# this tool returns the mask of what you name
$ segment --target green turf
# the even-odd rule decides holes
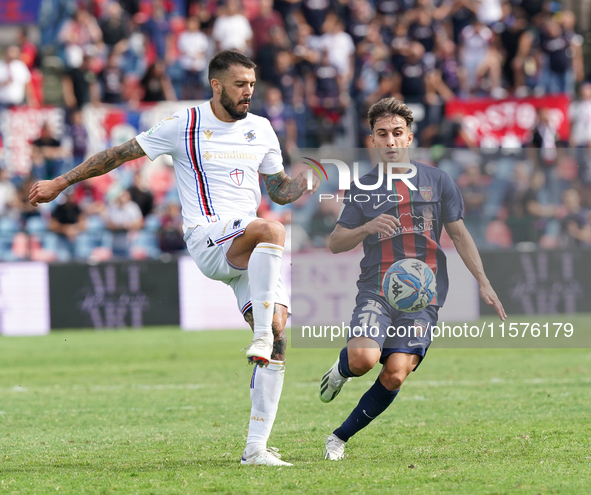
[[[293,468],[239,466],[239,458],[244,445],[250,406],[248,386],[251,372],[239,350],[250,341],[249,332],[184,332],[172,329],[117,332],[57,332],[39,338],[0,338],[0,493],[142,494],[253,493],[327,493],[512,494],[591,493],[591,351],[587,349],[432,349],[417,373],[410,377],[392,407],[347,444],[348,458],[340,462],[322,461],[324,436],[340,424],[377,375],[377,371],[351,382],[334,402],[325,406],[317,397],[317,380],[336,358],[335,349],[290,349],[283,397],[270,445],[279,447],[285,459],[295,463]],[[579,318],[579,328],[589,329],[591,319]]]

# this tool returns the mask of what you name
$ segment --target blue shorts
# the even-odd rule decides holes
[[[392,308],[384,297],[370,292],[360,292],[357,296],[348,334],[347,341],[356,337],[366,337],[370,338],[379,344],[381,351],[380,363],[384,364],[388,356],[393,353],[406,353],[419,355],[422,361],[431,343],[431,327],[437,324],[439,307],[431,305],[421,311],[410,313],[401,312]]]

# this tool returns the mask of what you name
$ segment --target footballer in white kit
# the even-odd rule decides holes
[[[282,157],[277,137],[268,119],[251,114],[236,122],[224,122],[215,117],[209,101],[196,107],[181,111],[155,125],[152,129],[137,136],[137,141],[151,160],[163,154],[169,154],[173,159],[176,180],[182,207],[185,237],[189,251],[199,268],[207,277],[227,283],[235,290],[239,309],[245,314],[252,306],[247,269],[234,266],[227,260],[225,255],[233,240],[243,234],[248,224],[257,218],[256,214],[261,198],[259,174],[273,175],[283,171]],[[279,278],[274,301],[289,308],[289,302],[284,282]]]
[[[304,194],[316,192],[319,184],[316,177],[311,191],[307,187],[307,178],[302,174],[292,179],[285,174],[278,140],[269,120],[248,113],[255,82],[254,63],[237,51],[221,51],[210,61],[208,74],[213,93],[212,101],[178,112],[128,142],[96,154],[65,174],[50,181],[40,181],[31,188],[29,199],[32,205],[52,201],[67,187],[88,178],[104,174],[126,162],[146,155],[152,160],[163,154],[171,154],[182,208],[184,235],[189,252],[202,272],[208,277],[229,284],[235,292],[239,308],[254,331],[252,344],[247,347],[246,357],[255,365],[250,385],[251,411],[247,443],[241,459],[241,464],[287,466],[275,449],[266,446],[276,416],[284,378],[286,341],[285,328],[289,307],[287,292],[279,274],[286,232],[279,222],[256,218],[261,196],[258,177],[262,177],[271,200],[280,204],[289,204]]]

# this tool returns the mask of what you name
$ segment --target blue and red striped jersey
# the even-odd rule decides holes
[[[383,183],[379,188],[370,191],[362,190],[353,183],[344,201],[344,206],[336,223],[347,229],[354,229],[385,213],[400,218],[401,226],[390,236],[380,234],[368,235],[363,242],[364,256],[361,262],[361,274],[357,283],[359,290],[370,291],[383,295],[381,286],[384,274],[393,262],[406,258],[415,258],[424,261],[435,273],[437,285],[436,294],[431,302],[432,305],[443,306],[449,286],[447,272],[446,257],[440,245],[440,238],[444,224],[454,222],[463,218],[464,207],[463,200],[458,187],[446,172],[427,165],[411,161],[418,169],[415,176],[407,180],[417,188],[413,191],[401,180],[393,180],[389,191],[385,172]],[[362,185],[369,185],[378,183],[378,166],[359,180]]]

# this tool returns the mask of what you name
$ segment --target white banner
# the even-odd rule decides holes
[[[241,328],[249,329],[248,325],[243,318],[232,289],[222,282],[209,279],[202,274],[191,257],[187,256],[179,259],[179,288],[180,310],[180,322],[182,330],[242,329]],[[291,286],[290,277],[290,267],[291,257],[289,253],[283,253],[282,276],[289,291]]]
[[[8,263],[0,263],[0,334],[7,336],[23,336],[44,335],[49,333],[50,327],[48,266],[44,262]]]
[[[360,262],[363,255],[362,249],[336,255],[326,252],[299,253],[294,259],[292,270],[292,308],[297,317],[296,322],[308,321],[310,325],[332,325],[349,324],[348,318],[343,322],[343,315],[350,317],[354,308],[357,291],[356,282],[360,272]],[[469,322],[479,318],[478,284],[455,250],[446,250],[450,283],[449,290],[445,304],[439,313],[439,320],[449,322]]]
[[[297,321],[309,321],[317,325],[331,325],[340,324],[344,314],[351,315],[357,292],[356,282],[359,274],[359,263],[363,254],[361,250],[337,255],[321,251],[297,254],[292,268],[290,253],[283,255],[282,276],[291,292],[292,309],[298,312]],[[179,259],[180,326],[185,330],[200,330],[248,328],[242,317],[231,288],[221,282],[210,280],[202,274],[189,256]],[[450,286],[445,305],[439,312],[439,320],[449,322],[471,322],[479,317],[478,286],[456,251],[446,251]]]

